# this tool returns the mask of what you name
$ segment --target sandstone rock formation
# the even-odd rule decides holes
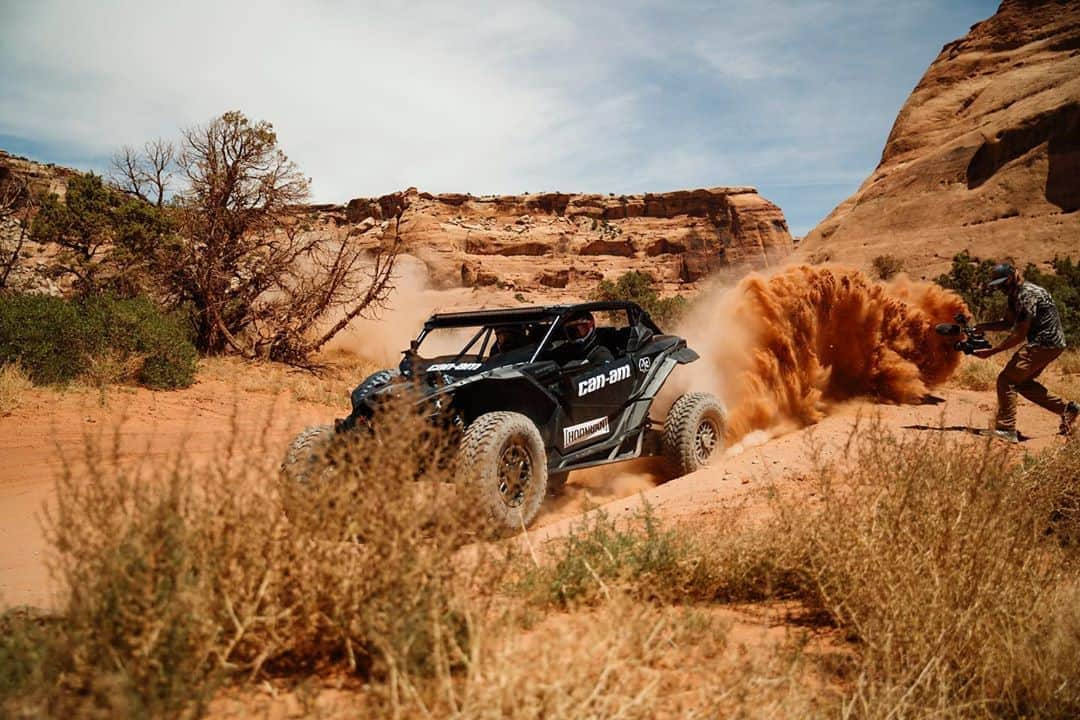
[[[749,187],[723,187],[639,195],[542,193],[517,196],[475,196],[457,193],[433,195],[413,188],[381,198],[356,198],[343,207],[321,207],[325,227],[338,226],[356,242],[383,242],[395,232],[397,216],[406,251],[424,260],[433,279],[448,284],[461,283],[467,286],[497,285],[552,294],[581,296],[589,293],[598,279],[634,269],[647,269],[672,292],[724,268],[736,272],[776,264],[789,254],[793,245],[782,211]]]
[[[48,270],[54,250],[29,240],[27,223],[33,215],[34,207],[30,201],[33,197],[53,193],[63,196],[67,187],[67,181],[76,171],[53,165],[41,164],[0,150],[0,271],[6,289],[56,295],[61,294],[61,286]]]
[[[1044,263],[1057,254],[1080,255],[1080,84],[1080,4],[1074,0],[1004,0],[995,16],[973,26],[967,36],[945,45],[901,110],[887,141],[878,167],[853,196],[847,199],[804,239],[795,257],[815,261],[830,259],[868,266],[875,255],[900,255],[910,273],[930,277],[946,269],[953,254],[966,248],[983,257],[1011,257],[1020,262]]]
[[[331,234],[342,241],[372,246],[387,242],[399,231],[406,253],[420,259],[427,270],[429,281],[437,287],[477,287],[538,293],[533,299],[589,296],[599,279],[632,270],[647,270],[670,292],[682,291],[715,272],[726,271],[739,274],[753,268],[777,264],[792,251],[792,241],[781,209],[749,187],[721,187],[624,196],[551,192],[512,196],[476,196],[460,193],[432,194],[412,188],[376,198],[355,198],[344,205],[320,204],[308,206],[314,232]],[[77,172],[0,153],[0,173],[14,174],[30,182],[35,192],[64,192],[68,178]]]
[[[0,183],[6,183],[11,178],[17,178],[24,182],[34,194],[39,195],[43,194],[54,193],[62,197],[66,191],[68,178],[78,174],[75,170],[51,164],[40,163],[0,150]]]

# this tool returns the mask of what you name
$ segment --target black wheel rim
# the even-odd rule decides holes
[[[498,475],[498,489],[503,501],[508,507],[517,508],[524,503],[527,491],[532,479],[532,459],[524,443],[517,439],[513,439],[506,444],[500,457]]]
[[[719,445],[720,439],[720,432],[718,424],[710,418],[705,418],[699,423],[694,440],[694,453],[696,461],[702,465],[707,463]]]

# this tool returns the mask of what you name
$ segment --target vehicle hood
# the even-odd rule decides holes
[[[549,362],[534,363],[520,362],[505,364],[462,361],[457,363],[452,358],[414,359],[408,367],[403,361],[401,368],[382,370],[371,375],[352,391],[351,399],[354,412],[362,407],[373,411],[373,401],[379,397],[403,391],[406,387],[423,399],[436,395],[452,392],[457,388],[481,379],[514,375],[537,366],[553,365]]]

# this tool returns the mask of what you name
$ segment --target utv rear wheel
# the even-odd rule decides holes
[[[718,399],[707,393],[688,393],[678,398],[670,410],[664,425],[663,443],[665,453],[679,476],[691,473],[703,467],[723,449],[726,420],[726,411]]]
[[[481,501],[492,516],[499,529],[506,531],[517,531],[530,524],[536,517],[547,491],[547,461],[543,441],[535,425],[527,416],[512,412],[494,412],[482,415],[469,425],[462,439],[459,460],[459,474],[462,480],[473,485],[478,490]]]
[[[281,466],[282,473],[288,480],[301,484],[308,484],[320,477],[328,465],[327,453],[335,434],[334,426],[329,425],[315,425],[307,428],[298,435],[289,446]]]

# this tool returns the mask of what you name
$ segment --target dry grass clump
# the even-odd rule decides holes
[[[1076,349],[1069,349],[1060,356],[1055,364],[1061,373],[1068,375],[1076,375],[1080,374],[1080,350]]]
[[[20,404],[22,395],[33,386],[28,375],[22,368],[18,362],[5,364],[0,365],[0,417],[11,414]]]
[[[349,408],[349,394],[364,378],[380,369],[373,361],[354,355],[339,352],[328,358],[325,364],[313,370],[306,370],[279,363],[267,362],[253,363],[231,356],[214,356],[201,359],[199,367],[199,375],[201,379],[222,382],[241,391],[276,395],[286,393],[297,401],[316,403],[344,409]]]
[[[953,376],[955,383],[964,389],[978,391],[986,391],[994,388],[1001,367],[990,361],[977,359],[972,357],[965,357]]]
[[[620,523],[600,510],[589,515],[564,538],[549,544],[546,562],[525,572],[517,581],[514,588],[539,606],[563,608],[595,604],[620,594],[655,603],[718,602],[739,602],[798,597],[804,589],[788,544],[769,527],[739,530],[725,524],[721,531],[685,526],[664,526],[646,502],[640,512]],[[734,512],[728,522],[735,523]]]
[[[366,706],[347,705],[349,711],[325,715],[409,718],[503,718],[539,720],[543,718],[624,718],[637,719],[703,717],[811,717],[827,700],[814,700],[807,677],[810,664],[797,637],[753,654],[728,639],[729,620],[704,608],[642,605],[620,595],[592,610],[550,616],[526,634],[511,626],[487,625],[475,634],[467,666],[458,678],[432,678],[400,688],[374,687],[365,696]]]
[[[452,486],[447,441],[404,406],[388,408],[381,424],[388,431],[340,442],[329,451],[334,468],[323,481],[302,489],[281,485],[277,469],[282,450],[234,435],[214,466],[194,469],[181,455],[167,468],[124,467],[109,447],[88,443],[85,477],[74,477],[70,470],[58,482],[56,507],[48,522],[57,578],[68,593],[60,617],[40,651],[31,649],[42,640],[24,622],[18,646],[10,650],[23,669],[5,687],[0,707],[33,714],[92,716],[198,715],[218,681],[337,667],[358,676],[394,682],[411,674],[426,675],[456,667],[469,634],[467,609],[458,603],[456,589],[475,580],[469,573],[491,567],[480,561],[467,565],[448,562],[455,550],[484,531],[484,517],[468,491]]]
[[[86,355],[84,369],[79,378],[88,384],[100,390],[109,386],[129,383],[135,380],[138,376],[146,359],[145,355],[129,353],[118,349],[110,348],[94,355]]]
[[[861,431],[844,466],[820,469],[819,509],[808,514],[805,504],[779,503],[780,521],[791,539],[805,550],[812,591],[804,600],[819,605],[857,641],[861,659],[847,711],[867,717],[940,715],[962,717],[989,715],[1075,717],[1080,711],[1080,648],[1075,601],[1078,581],[1076,502],[1080,479],[1080,444],[1070,444],[1024,469],[1015,467],[1002,448],[932,436],[893,436],[875,424]]]

